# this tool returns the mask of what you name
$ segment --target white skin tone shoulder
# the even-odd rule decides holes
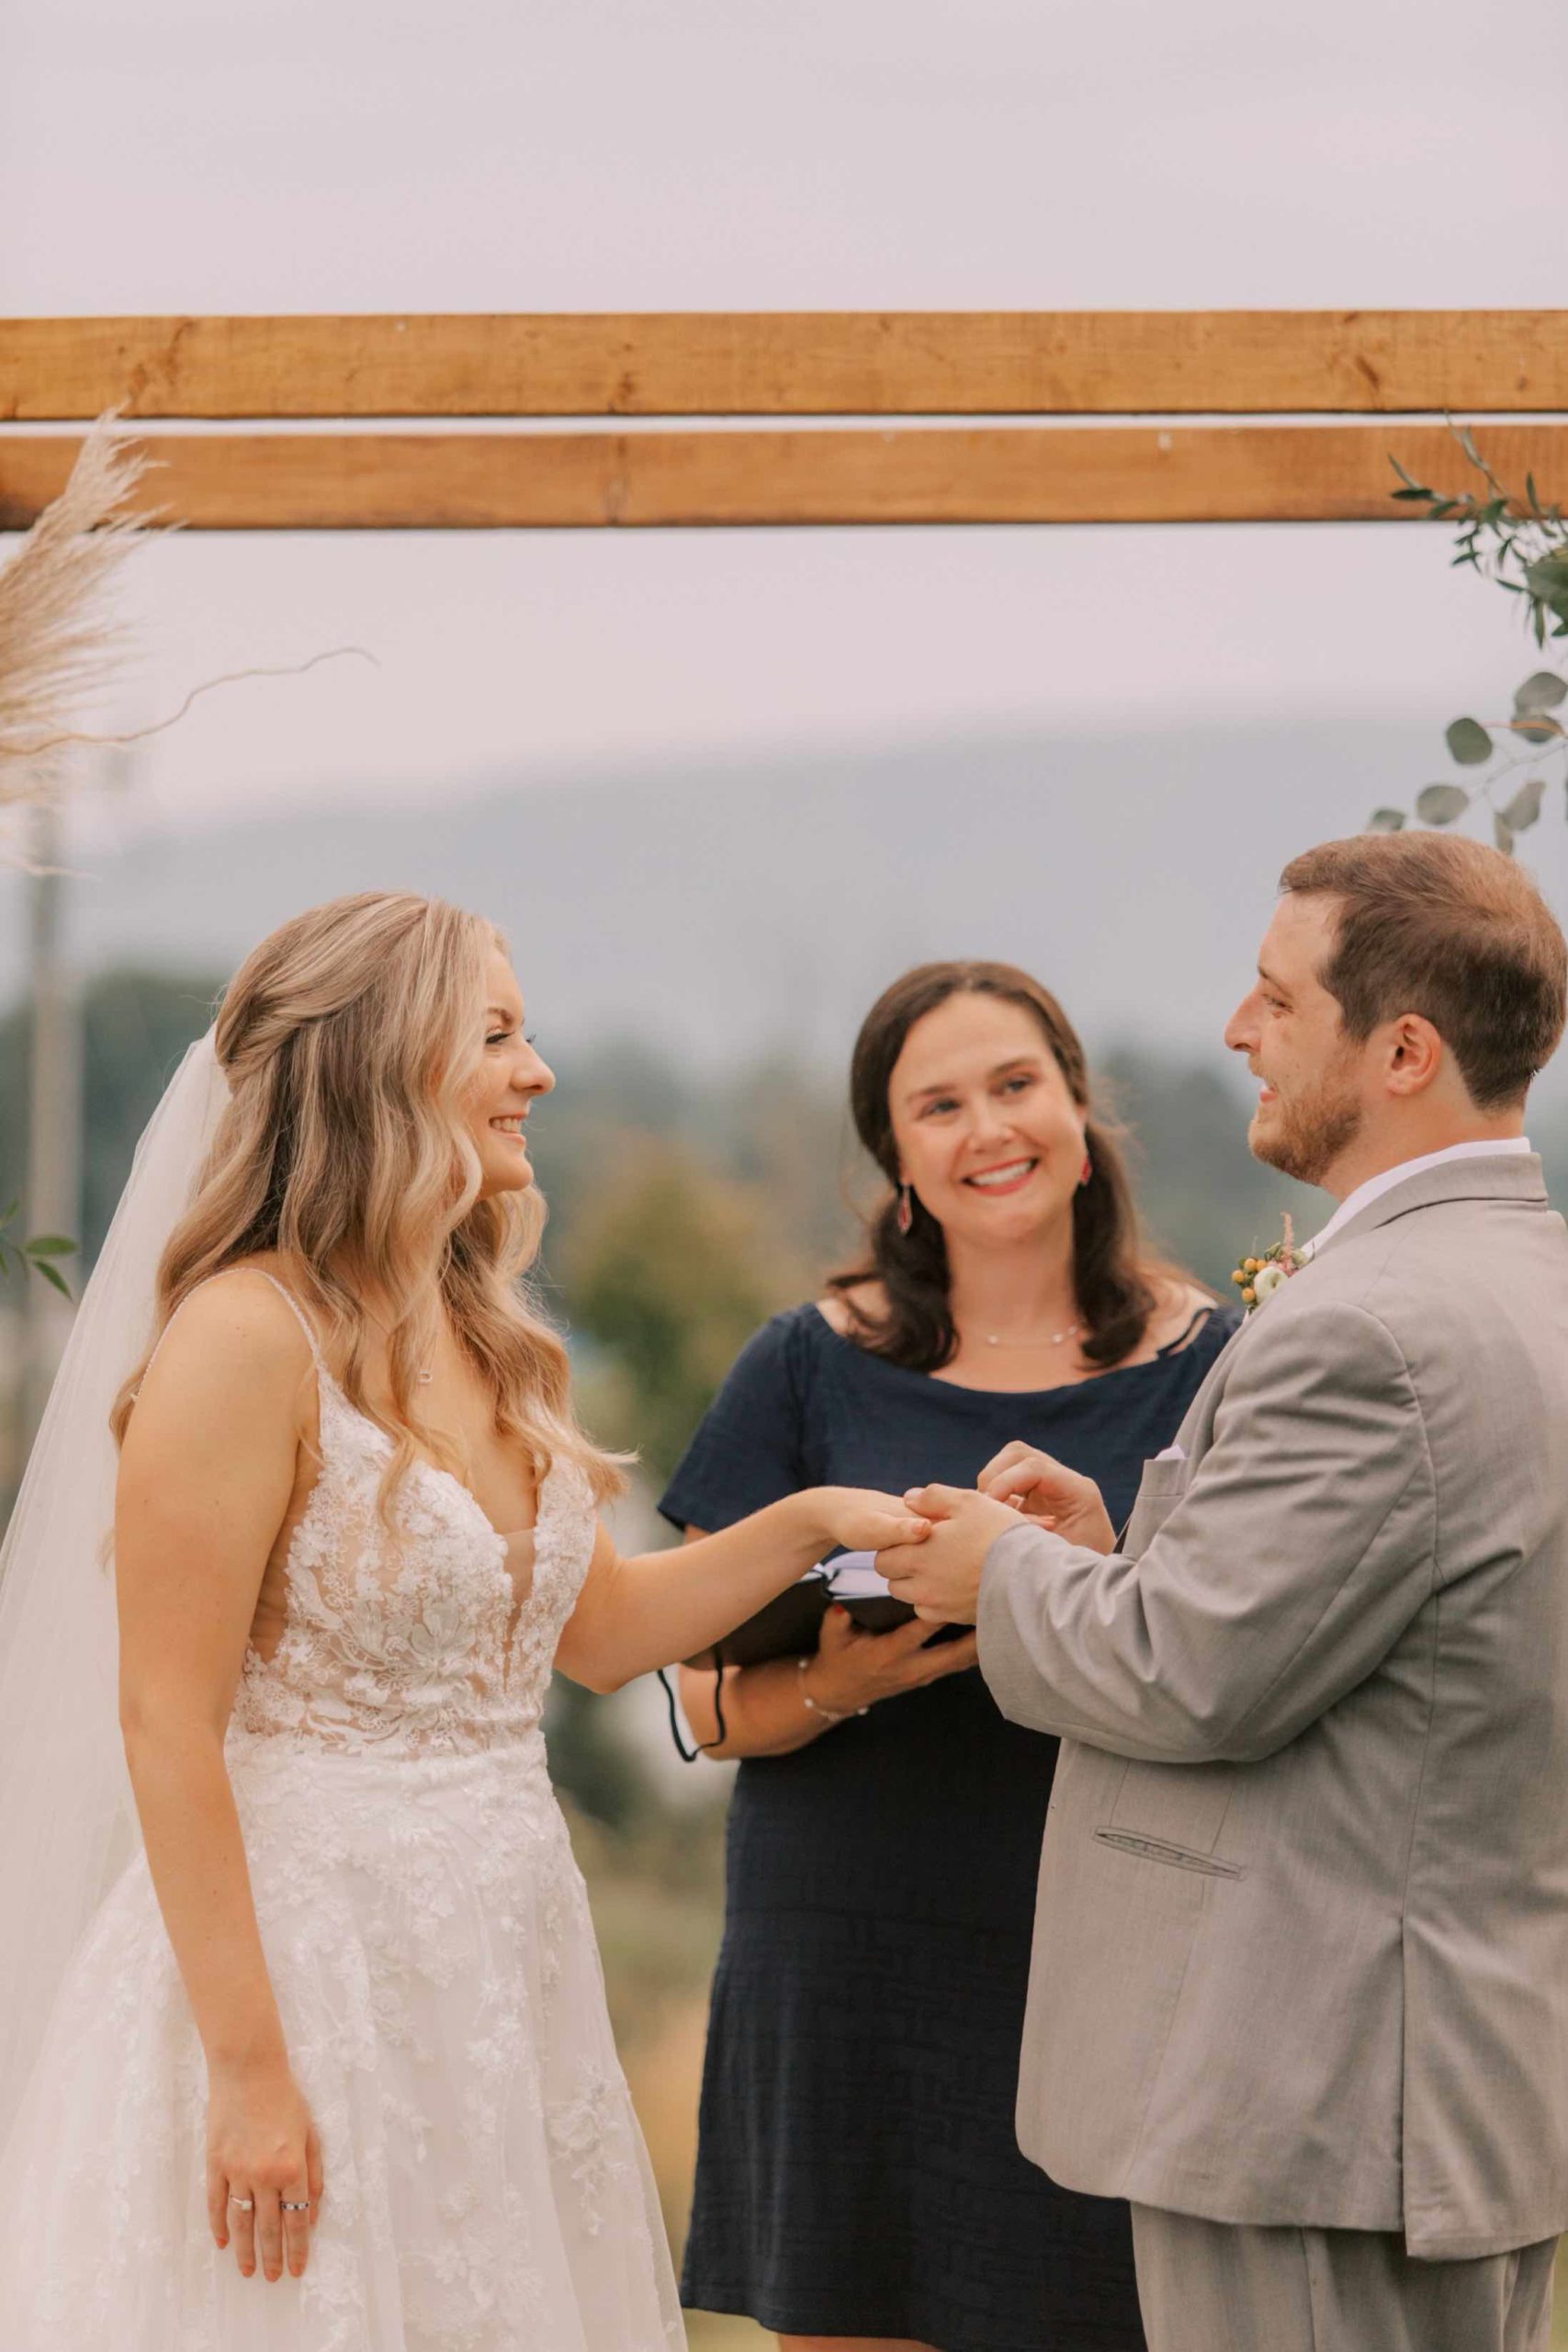
[[[1363,1042],[1346,1035],[1337,1001],[1321,980],[1337,938],[1339,901],[1325,895],[1286,895],[1280,901],[1260,950],[1257,980],[1225,1026],[1225,1044],[1246,1060],[1260,1089],[1247,1137],[1255,1157],[1342,1200],[1375,1175],[1457,1144],[1510,1139],[1523,1133],[1523,1103],[1483,1113],[1472,1100],[1456,1060],[1433,1024],[1421,1014],[1402,1013],[1375,1027]],[[935,1521],[931,1542],[902,1561],[891,1553],[882,1566],[894,1586],[929,1622],[975,1623],[985,1554],[1022,1509],[1074,1544],[1108,1554],[1114,1544],[1111,1524],[1094,1484],[1038,1451],[1013,1443],[986,1466],[975,1493],[939,1486],[911,1491],[904,1499]]]
[[[310,1353],[297,1320],[258,1271],[245,1264],[194,1293],[145,1374],[120,1458],[115,1539],[123,1736],[152,1876],[205,2052],[209,2075],[209,2198],[211,2232],[246,2276],[301,2275],[324,2191],[322,2152],[289,2062],[255,1917],[238,1818],[224,1761],[224,1738],[248,1642],[270,1647],[281,1624],[284,1558],[314,1476],[315,1398]],[[861,1549],[924,1539],[928,1526],[893,1498],[840,1487],[798,1495],[698,1547],[623,1558],[603,1529],[557,1657],[564,1672],[604,1691],[715,1640],[838,1544]],[[524,1034],[522,997],[505,957],[494,955],[487,977],[483,1058],[467,1108],[485,1197],[531,1185],[525,1123],[555,1080]],[[423,1400],[432,1423],[455,1441],[477,1499],[497,1529],[530,1529],[537,1503],[527,1458],[494,1430],[491,1405],[450,1331],[443,1330]],[[229,2211],[223,2184],[251,2183],[254,2211]],[[373,1399],[385,1373],[373,1363],[368,1384]]]

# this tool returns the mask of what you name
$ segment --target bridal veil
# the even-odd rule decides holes
[[[118,1732],[116,1615],[109,1547],[118,1459],[108,1419],[117,1391],[152,1337],[156,1273],[164,1246],[190,1196],[228,1093],[210,1034],[188,1049],[139,1145],[130,1180],[78,1310],[0,1553],[0,2148],[5,2147],[62,1971],[104,1893],[134,1849],[138,1833]]]

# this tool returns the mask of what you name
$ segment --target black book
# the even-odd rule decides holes
[[[688,1665],[711,1670],[760,1664],[774,1657],[808,1656],[818,1647],[822,1621],[829,1605],[844,1605],[856,1624],[879,1633],[908,1621],[915,1613],[911,1605],[897,1598],[874,1568],[874,1554],[845,1552],[814,1568],[721,1639],[685,1661]]]

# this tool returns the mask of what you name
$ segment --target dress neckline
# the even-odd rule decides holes
[[[389,1451],[394,1443],[389,1432],[362,1408],[354,1405],[327,1364],[313,1323],[291,1288],[268,1268],[258,1266],[254,1269],[278,1294],[295,1315],[309,1346],[320,1388],[328,1390],[344,1411],[373,1434],[379,1445]],[[416,1446],[412,1453],[413,1464],[434,1478],[449,1486],[470,1508],[503,1556],[521,1536],[536,1534],[544,1516],[545,1490],[555,1465],[536,1483],[534,1521],[508,1532],[497,1529],[472,1489],[453,1472],[420,1453]]]
[[[414,1449],[412,1465],[453,1489],[471,1510],[491,1537],[503,1551],[523,1536],[537,1534],[544,1516],[546,1491],[556,1467],[554,1462],[536,1486],[535,1521],[504,1532],[496,1527],[471,1487],[450,1470]],[[389,1432],[368,1414],[352,1403],[339,1383],[318,1357],[317,1374],[320,1384],[331,1392],[337,1405],[372,1434],[382,1447],[389,1451],[394,1443]]]
[[[1196,1310],[1182,1332],[1144,1362],[1110,1367],[1085,1379],[1029,1389],[986,1389],[938,1377],[873,1353],[833,1327],[816,1300],[807,1303],[807,1310],[830,1340],[860,1361],[903,1380],[912,1380],[963,1396],[1037,1402],[1102,1390],[1107,1383],[1162,1367],[1190,1353],[1207,1327],[1222,1310],[1219,1301]]]

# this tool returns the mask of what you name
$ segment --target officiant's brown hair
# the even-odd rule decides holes
[[[1430,1022],[1451,1052],[1474,1106],[1491,1112],[1519,1103],[1562,1039],[1568,995],[1568,952],[1561,928],[1528,873],[1505,854],[1466,836],[1402,831],[1322,843],[1291,862],[1280,878],[1282,893],[1332,897],[1340,902],[1337,939],[1318,978],[1339,1004],[1342,1028],[1358,1044],[1386,1022],[1414,1012]]]
[[[1018,967],[986,961],[943,961],[913,967],[882,993],[862,1025],[852,1057],[851,1108],[859,1140],[893,1188],[867,1219],[868,1261],[831,1276],[827,1287],[844,1299],[857,1344],[907,1368],[931,1373],[950,1362],[959,1343],[951,1311],[946,1246],[941,1225],[913,1194],[908,1231],[899,1227],[898,1160],[888,1099],[891,1075],[914,1024],[953,997],[969,992],[1018,1005],[1036,1021],[1078,1109],[1086,1114],[1085,1139],[1090,1172],[1073,1198],[1073,1256],[1076,1295],[1086,1331],[1082,1356],[1100,1369],[1120,1363],[1142,1343],[1157,1302],[1159,1281],[1190,1279],[1146,1253],[1119,1140],[1122,1129],[1095,1101],[1083,1046],[1061,1005],[1041,983]],[[871,1282],[879,1283],[886,1301],[886,1317],[869,1317],[854,1295]]]

